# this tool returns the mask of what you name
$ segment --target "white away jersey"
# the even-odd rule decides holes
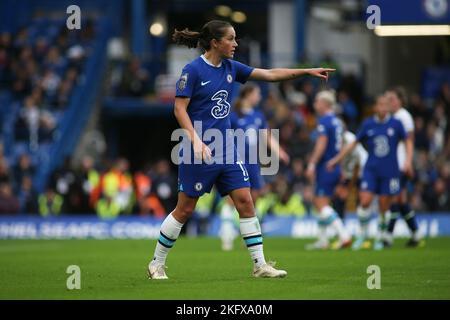
[[[353,151],[344,158],[342,167],[343,171],[343,174],[346,179],[351,179],[353,175],[354,169],[357,163],[359,166],[359,170],[358,174],[360,178],[361,177],[364,166],[367,160],[368,154],[367,152],[361,144],[362,143],[358,143]],[[350,131],[345,131],[343,137],[344,145],[350,144],[356,140],[356,136]]]
[[[414,132],[414,122],[412,117],[410,113],[404,108],[400,108],[398,111],[393,114],[394,118],[398,119],[402,124],[404,128],[407,135]],[[398,145],[397,150],[397,155],[399,167],[400,171],[403,171],[405,163],[406,157],[406,149],[405,144],[402,140]]]

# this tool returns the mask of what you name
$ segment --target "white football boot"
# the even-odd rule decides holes
[[[269,262],[259,267],[255,267],[253,271],[253,276],[255,277],[268,278],[282,278],[286,276],[287,272],[284,270],[279,270],[274,268],[275,264],[274,262]]]
[[[168,278],[165,272],[166,266],[161,264],[158,264],[150,262],[148,266],[147,274],[148,274],[149,279],[161,280],[168,279]]]

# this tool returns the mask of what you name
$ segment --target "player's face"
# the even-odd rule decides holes
[[[317,114],[321,115],[322,114],[327,110],[328,106],[328,102],[323,99],[317,98],[316,98],[314,102],[314,108]]]
[[[392,91],[388,91],[386,94],[386,97],[388,101],[391,113],[397,111],[401,106],[401,102],[397,95],[393,92]]]
[[[225,32],[225,35],[218,41],[217,42],[217,46],[216,48],[219,52],[223,58],[229,58],[227,59],[233,58],[235,51],[235,50],[238,45],[236,41],[236,35],[235,31],[233,27],[228,27]]]
[[[386,117],[389,112],[390,112],[389,107],[388,99],[384,96],[378,98],[375,107],[375,111],[378,116],[383,119],[384,118]]]

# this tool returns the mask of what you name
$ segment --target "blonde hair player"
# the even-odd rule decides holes
[[[334,111],[336,104],[336,99],[334,91],[325,90],[318,93],[315,98],[314,107],[316,112],[319,117],[317,129],[318,137],[307,167],[306,175],[309,180],[315,183],[315,190],[314,205],[317,211],[319,227],[319,235],[317,241],[306,245],[305,249],[309,250],[326,249],[330,247],[328,235],[328,227],[332,227],[339,237],[337,244],[333,249],[345,248],[351,245],[351,238],[344,226],[342,221],[330,203],[341,176],[341,170],[340,166],[336,166],[332,171],[326,169],[326,162],[337,154],[342,147],[343,129],[342,121],[337,117]]]

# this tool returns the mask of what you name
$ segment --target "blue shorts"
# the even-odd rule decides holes
[[[259,164],[246,164],[245,166],[247,170],[248,174],[250,178],[251,189],[258,190],[262,189],[264,187],[265,183],[263,178],[261,175],[261,169]]]
[[[396,176],[390,176],[386,177],[378,174],[374,170],[369,168],[364,168],[363,175],[361,180],[360,187],[361,191],[368,191],[374,193],[378,195],[397,195],[400,191],[400,174]]]
[[[339,182],[341,174],[341,170],[339,166],[336,166],[333,171],[328,171],[325,166],[326,165],[322,165],[317,167],[316,174],[316,179],[315,196],[324,196],[331,197],[334,195],[335,189]]]
[[[183,192],[190,197],[199,197],[206,193],[210,192],[214,184],[222,197],[234,190],[246,187],[251,187],[248,173],[244,165],[236,163],[234,164],[182,164],[179,165],[178,172],[178,190]]]

